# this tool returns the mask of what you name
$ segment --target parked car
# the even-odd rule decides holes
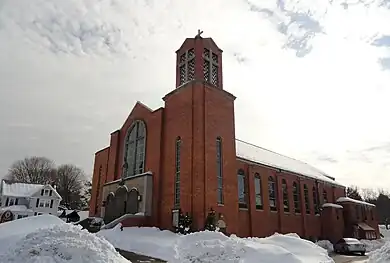
[[[337,253],[360,253],[361,255],[365,255],[366,251],[366,248],[364,244],[357,239],[353,238],[343,238],[334,244],[334,252]]]

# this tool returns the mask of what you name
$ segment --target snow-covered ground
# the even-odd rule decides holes
[[[30,217],[0,224],[0,262],[3,263],[129,263],[129,261],[122,257],[108,241],[71,224],[67,224],[57,217],[49,215]]]
[[[296,234],[282,235],[278,234],[265,238],[239,238],[233,235],[228,237],[218,232],[203,231],[183,236],[167,231],[162,231],[156,228],[139,228],[135,227],[125,228],[121,232],[119,224],[112,229],[100,231],[97,235],[103,236],[112,243],[115,247],[141,254],[165,260],[172,263],[207,262],[219,263],[226,262],[243,262],[248,263],[255,262],[270,263],[284,262],[295,263],[301,262],[310,263],[331,263],[334,261],[328,256],[327,251],[309,241],[301,239]]]

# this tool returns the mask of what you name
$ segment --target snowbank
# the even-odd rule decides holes
[[[333,246],[333,244],[328,240],[320,240],[316,242],[316,246],[317,245],[323,248],[329,252],[327,253],[332,253],[334,249]]]
[[[390,242],[386,242],[381,248],[374,251],[370,253],[369,258],[367,262],[370,263],[386,263],[390,262]]]
[[[6,223],[0,225],[0,253],[1,263],[35,263],[39,262],[52,263],[129,263],[129,261],[122,257],[108,241],[88,232],[80,227],[65,223],[57,217],[48,215],[42,215],[13,221]]]
[[[6,251],[14,246],[16,242],[24,238],[28,234],[37,230],[38,229],[52,227],[52,226],[66,224],[62,220],[57,217],[50,215],[41,215],[39,216],[28,217],[0,224],[0,257]]]
[[[385,244],[386,240],[382,239],[374,240],[366,240],[362,239],[364,240],[360,240],[366,247],[366,252],[371,252],[380,248]]]
[[[282,235],[278,234],[265,238],[240,238],[234,235],[228,237],[218,232],[205,231],[194,233],[187,235],[178,235],[168,231],[162,231],[156,228],[145,228],[129,227],[120,232],[120,224],[112,229],[100,231],[97,235],[103,236],[108,240],[116,247],[125,250],[165,260],[172,263],[209,262],[217,263],[228,262],[241,262],[246,263],[259,262],[260,257],[262,263],[288,262],[291,263],[316,263],[320,262],[327,263],[335,262],[328,256],[327,251],[311,242],[301,239],[295,234]]]

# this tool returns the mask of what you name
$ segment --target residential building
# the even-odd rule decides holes
[[[330,176],[306,163],[237,139],[235,135],[234,104],[236,97],[223,89],[222,62],[222,51],[211,38],[203,38],[198,34],[195,38],[187,38],[177,52],[176,71],[176,87],[163,98],[166,106],[153,110],[138,101],[120,129],[111,133],[109,146],[95,153],[92,193],[90,205],[90,216],[100,216],[109,222],[125,214],[133,214],[142,215],[125,220],[124,225],[149,225],[172,230],[178,224],[178,213],[189,213],[193,218],[193,230],[203,230],[208,211],[214,210],[219,218],[223,218],[228,233],[234,233],[240,236],[267,236],[276,232],[283,233],[294,232],[302,237],[314,239],[323,238],[335,240],[350,232],[343,232],[355,221],[343,221],[349,216],[339,210],[345,204],[336,201],[345,196],[345,187]],[[379,236],[376,216],[368,223]],[[335,230],[328,230],[336,225]]]
[[[31,216],[45,214],[52,214],[57,216],[58,207],[62,199],[61,197],[53,186],[49,184],[45,185],[38,184],[16,183],[12,183],[2,180],[0,190],[1,207],[0,208],[1,211],[11,211],[15,219]]]

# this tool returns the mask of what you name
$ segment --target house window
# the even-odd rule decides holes
[[[300,188],[296,181],[295,183],[294,181],[293,186],[293,193],[294,205],[294,209],[295,213],[299,213],[301,212],[300,205]]]
[[[220,137],[219,136],[216,140],[216,150],[217,170],[217,202],[218,204],[222,204],[224,203],[223,196],[223,175],[222,152],[222,141]]]
[[[136,175],[144,172],[145,152],[145,148],[146,130],[145,125],[143,121],[138,120],[131,126],[125,140],[124,154],[123,177],[127,177]]]
[[[262,190],[261,178],[260,175],[258,173],[256,173],[254,178],[255,194],[255,199],[256,209],[261,210],[263,209]]]
[[[304,188],[304,192],[305,206],[306,214],[310,214],[310,210],[309,197],[309,193],[307,185],[305,183]]]
[[[46,207],[50,207],[51,201],[52,200],[42,200],[42,198],[39,202],[39,207],[43,207],[41,208],[45,207],[48,208]]]
[[[180,85],[181,85],[194,79],[195,77],[195,52],[194,48],[191,48],[180,56],[179,61],[179,67]]]
[[[15,198],[10,198],[9,200],[9,204],[7,205],[11,206],[16,205],[16,201]]]
[[[44,190],[44,195],[47,196],[49,196],[49,190],[47,189]]]
[[[313,202],[315,214],[319,214],[319,206],[318,202],[317,191],[316,187],[313,186],[312,190],[313,198]]]
[[[181,207],[180,206],[180,171],[181,143],[181,138],[179,137],[177,137],[175,144],[175,176],[174,195],[174,206],[177,208]]]
[[[247,200],[246,183],[246,179],[244,171],[241,169],[239,169],[238,172],[237,177],[238,175],[238,192],[239,208],[247,208]]]
[[[283,179],[282,182],[283,199],[284,211],[285,212],[289,212],[290,210],[289,206],[288,189],[287,184],[285,179]]]
[[[214,53],[210,50],[204,47],[203,58],[204,59],[203,66],[204,80],[216,86],[218,86],[218,59],[218,55]]]
[[[268,186],[269,198],[269,202],[270,210],[273,211],[277,211],[276,198],[276,193],[275,189],[276,185],[273,177],[271,176],[269,176],[268,181]]]
[[[324,203],[328,203],[328,199],[326,190],[323,190],[323,201]]]

